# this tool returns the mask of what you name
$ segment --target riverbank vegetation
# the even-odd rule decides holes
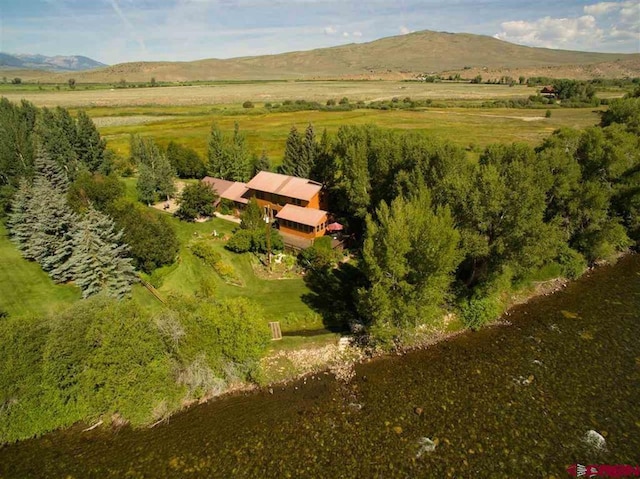
[[[640,154],[638,93],[612,102],[600,125],[581,129],[560,128],[535,147],[525,143],[495,143],[472,155],[459,143],[413,131],[399,131],[372,125],[341,125],[317,138],[311,125],[303,136],[290,127],[282,168],[302,169],[325,186],[331,211],[351,234],[351,261],[343,262],[322,241],[298,258],[305,277],[277,281],[256,277],[252,261],[266,249],[259,215],[247,215],[240,227],[216,218],[206,223],[191,222],[200,211],[198,186],[186,185],[181,219],[144,206],[173,194],[175,173],[198,177],[197,171],[244,178],[259,159],[237,127],[224,131],[218,122],[210,128],[208,155],[173,145],[166,149],[149,138],[130,137],[130,154],[126,159],[114,157],[86,114],[73,118],[65,109],[40,110],[27,103],[0,102],[0,182],[2,205],[11,237],[27,260],[36,260],[61,286],[46,286],[49,296],[73,303],[66,310],[4,311],[0,326],[0,441],[18,440],[78,421],[123,420],[138,425],[159,421],[186,402],[219,393],[234,382],[261,379],[259,364],[269,338],[267,320],[280,320],[297,329],[300,318],[321,316],[325,328],[358,334],[370,347],[388,349],[409,343],[416,333],[442,332],[451,327],[446,318],[457,318],[465,327],[478,328],[504,311],[511,293],[534,280],[558,276],[577,277],[591,264],[613,257],[640,242]],[[106,296],[128,296],[134,266],[164,304],[134,286],[132,298],[118,303]],[[17,271],[32,271],[35,264],[15,259],[15,250],[7,254]],[[13,297],[22,291],[10,291],[10,276],[3,276],[2,291]],[[134,176],[122,182],[123,163]],[[104,260],[99,266],[88,261],[96,256]],[[98,254],[86,249],[99,243]],[[2,238],[1,250],[12,249]]]

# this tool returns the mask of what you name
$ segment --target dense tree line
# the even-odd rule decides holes
[[[0,106],[0,214],[6,214],[12,196],[15,192],[22,178],[31,178],[34,174],[34,163],[37,151],[44,152],[64,170],[70,180],[74,180],[81,171],[108,173],[112,170],[112,155],[106,148],[106,143],[100,136],[95,126],[86,113],[80,111],[75,119],[70,116],[67,110],[59,107],[54,110],[45,108],[39,109],[24,100],[18,105],[10,102],[5,98],[1,98]]]
[[[362,243],[362,268],[368,283],[354,295],[360,317],[353,319],[364,323],[378,338],[400,337],[406,326],[440,317],[432,311],[459,305],[467,324],[477,324],[477,315],[492,316],[500,312],[500,295],[543,268],[556,268],[559,274],[574,277],[582,273],[587,264],[606,259],[640,242],[640,142],[635,121],[639,110],[636,97],[615,101],[611,112],[603,116],[603,125],[580,131],[566,129],[557,131],[537,148],[522,144],[488,146],[477,161],[470,161],[462,149],[449,142],[367,126],[344,126],[339,129],[325,155],[311,167],[312,177],[328,187],[331,209]]]
[[[12,238],[25,258],[39,263],[56,282],[72,281],[82,289],[83,298],[102,292],[120,298],[129,294],[134,277],[131,260],[128,256],[128,246],[120,241],[123,232],[116,232],[114,223],[109,217],[97,211],[90,204],[83,215],[76,214],[67,203],[68,178],[60,163],[41,150],[34,161],[35,177],[32,183],[27,179],[23,179],[12,203],[12,212],[7,220]]]
[[[0,215],[6,215],[14,207],[8,226],[13,237],[24,256],[38,262],[57,281],[64,282],[72,278],[68,262],[73,241],[72,230],[84,225],[87,215],[96,220],[107,214],[114,222],[112,236],[107,242],[120,250],[119,258],[125,245],[135,267],[147,271],[174,261],[178,248],[177,236],[167,220],[135,203],[124,199],[124,187],[112,170],[112,156],[88,115],[81,111],[74,120],[65,109],[39,109],[27,102],[16,105],[3,98],[0,103]],[[138,140],[134,149],[136,157],[141,163],[154,164],[155,144]]]

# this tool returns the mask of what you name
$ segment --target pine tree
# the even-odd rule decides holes
[[[71,256],[74,248],[73,237],[77,222],[77,217],[66,203],[66,199],[62,194],[55,193],[51,198],[48,206],[49,210],[47,215],[41,221],[47,225],[47,232],[51,235],[50,240],[51,248],[41,262],[43,270],[47,271],[54,281],[60,283],[70,281],[72,277],[68,260]]]
[[[117,245],[122,236],[122,231],[115,233],[113,221],[107,216],[90,207],[87,213],[79,223],[73,236],[74,250],[69,260],[69,268],[74,278],[75,283],[82,289],[82,294],[84,298],[103,292],[117,298],[122,298],[128,295],[135,277],[131,259],[127,257],[128,248],[125,244]]]
[[[302,142],[301,156],[296,168],[296,176],[309,179],[312,169],[313,171],[318,153],[318,144],[316,140],[315,133],[313,126],[309,124],[305,132],[305,136]]]
[[[232,141],[229,167],[231,171],[230,178],[231,180],[244,182],[249,180],[249,178],[251,167],[250,156],[246,146],[245,135],[240,133],[237,121],[234,125],[234,133]]]
[[[252,177],[259,173],[261,171],[271,171],[271,163],[267,155],[265,150],[263,150],[260,156],[253,159]]]
[[[69,118],[63,113],[56,114],[47,108],[43,108],[36,122],[36,128],[37,142],[40,152],[45,152],[53,160],[62,167],[70,179],[74,179],[77,172],[78,166],[77,157],[72,142],[75,141],[75,125],[72,133],[68,122]]]
[[[302,140],[294,124],[291,129],[285,145],[285,152],[283,162],[279,168],[279,172],[286,175],[296,175],[298,165],[301,161],[303,148]]]
[[[314,164],[310,172],[310,178],[316,181],[323,183],[327,188],[331,188],[335,182],[335,175],[336,167],[332,144],[327,132],[325,128],[323,132],[320,142],[317,149],[317,153]]]
[[[26,179],[22,179],[19,187],[13,198],[11,205],[11,212],[8,218],[7,225],[9,229],[12,239],[20,251],[24,251],[28,240],[31,237],[33,218],[29,211],[31,200],[33,194],[31,185]]]
[[[70,236],[77,221],[75,215],[67,204],[64,194],[53,188],[44,178],[36,177],[34,184],[28,212],[32,219],[29,229],[30,235],[25,244],[23,254],[28,259],[32,259],[40,263],[44,271],[51,272],[57,269],[70,256]],[[62,281],[69,280],[68,275],[64,274],[63,269],[51,275],[57,280]]]
[[[40,148],[34,161],[34,167],[36,175],[42,181],[46,181],[52,188],[61,193],[66,193],[69,186],[69,181],[68,174],[58,162],[54,160],[48,152]]]
[[[106,144],[105,140],[101,138],[99,133],[93,122],[90,118],[84,111],[79,111],[77,118],[77,132],[74,147],[79,162],[85,165],[90,172],[94,173],[99,171],[105,173],[105,156]]]
[[[208,161],[207,170],[209,175],[217,178],[228,179],[227,162],[226,158],[227,154],[225,145],[223,132],[214,124],[212,126],[208,148]]]

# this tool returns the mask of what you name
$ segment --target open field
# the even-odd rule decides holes
[[[536,145],[555,130],[562,127],[583,128],[597,124],[600,119],[596,109],[553,109],[551,118],[544,118],[545,109],[461,108],[386,111],[369,109],[344,112],[305,111],[282,113],[270,113],[263,109],[255,109],[249,114],[225,114],[205,108],[187,107],[132,107],[128,108],[99,108],[87,110],[94,117],[102,135],[107,139],[109,148],[122,155],[128,155],[129,135],[134,133],[153,138],[163,146],[172,140],[195,149],[200,154],[206,157],[209,132],[214,121],[224,131],[232,132],[235,121],[246,135],[251,150],[259,154],[264,149],[275,164],[279,163],[284,149],[286,138],[292,125],[296,124],[299,130],[303,130],[311,122],[320,134],[325,127],[332,134],[342,125],[358,125],[372,123],[382,127],[416,131],[443,139],[448,139],[465,148],[476,150],[496,142],[523,142]],[[157,121],[152,120],[158,114]],[[141,120],[136,124],[136,118]]]
[[[440,83],[389,81],[301,81],[225,83],[187,86],[174,86],[151,88],[140,88],[48,91],[13,89],[9,86],[1,88],[1,95],[16,103],[25,98],[37,106],[94,107],[139,106],[146,105],[178,106],[189,105],[240,105],[247,100],[257,103],[302,99],[323,102],[331,98],[338,100],[345,96],[352,101],[360,101],[389,100],[395,97],[403,98],[443,100],[451,99],[466,100],[478,100],[524,98],[536,93],[537,89],[519,85],[513,86],[446,82]]]

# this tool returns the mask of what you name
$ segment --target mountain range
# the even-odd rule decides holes
[[[107,65],[87,57],[74,55],[75,56],[48,56],[37,54],[9,54],[0,52],[0,68],[25,69],[47,70],[59,72],[88,70],[107,66]]]
[[[481,73],[485,79],[506,74],[515,77],[519,75],[579,78],[617,77],[640,77],[640,54],[597,53],[529,47],[510,43],[489,36],[461,33],[436,32],[426,30],[409,34],[384,38],[370,42],[270,55],[241,57],[228,59],[207,59],[185,62],[138,62],[122,63],[72,74],[78,82],[114,83],[124,80],[131,82],[148,82],[152,78],[158,81],[235,80],[312,79],[390,79],[411,78],[417,75],[450,72],[463,72],[464,77]],[[45,79],[40,71],[39,80],[65,82],[70,76],[70,72],[50,75]],[[51,57],[85,59],[89,62],[78,61],[75,65],[86,67],[93,61],[84,57]],[[68,68],[74,62],[59,62]]]

